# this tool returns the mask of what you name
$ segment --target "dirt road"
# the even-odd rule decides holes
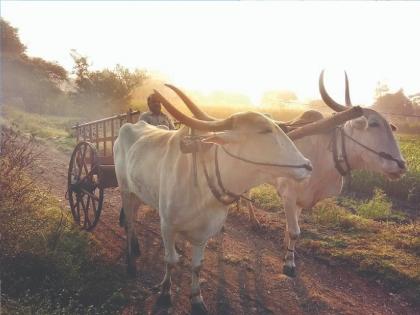
[[[420,314],[420,310],[413,309],[403,298],[388,291],[376,282],[361,277],[357,273],[342,266],[329,266],[301,252],[297,260],[298,276],[292,279],[282,274],[284,248],[282,244],[284,223],[277,214],[267,213],[260,211],[257,215],[266,227],[259,231],[253,230],[250,226],[246,215],[241,213],[233,213],[229,215],[224,232],[210,241],[205,252],[204,268],[201,274],[203,296],[211,314],[344,314]],[[138,261],[137,285],[148,298],[135,301],[124,310],[124,314],[147,314],[153,305],[157,295],[150,290],[163,278],[163,248],[160,236],[159,217],[155,211],[144,206],[139,214],[137,226],[142,254]],[[100,223],[92,233],[99,242],[111,260],[124,266],[125,235],[118,223],[120,200],[117,189],[108,189],[105,194],[105,201]],[[69,208],[65,199],[67,168],[70,155],[57,151],[53,147],[41,145],[44,155],[37,163],[33,175],[59,199],[64,207]],[[181,261],[173,277],[173,290],[174,314],[188,314],[190,309],[189,297],[190,289],[190,248],[187,242],[180,241],[179,245],[182,256]],[[127,289],[135,296],[132,282]]]

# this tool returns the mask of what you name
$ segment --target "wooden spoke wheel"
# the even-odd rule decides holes
[[[77,144],[72,154],[69,166],[68,175],[68,197],[71,211],[75,222],[82,228],[86,230],[92,230],[98,223],[102,208],[103,202],[104,190],[99,186],[97,157],[97,152],[95,146],[88,142],[82,141]]]

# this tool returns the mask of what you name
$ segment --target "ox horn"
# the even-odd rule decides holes
[[[337,112],[340,112],[345,110],[349,108],[348,107],[337,103],[329,96],[325,89],[323,77],[324,73],[324,69],[321,73],[319,80],[319,88],[321,96],[324,102],[332,109]],[[347,94],[346,96],[346,103],[347,101]],[[349,86],[347,85],[346,85],[347,87]],[[347,88],[346,91],[348,90]]]
[[[222,120],[210,121],[205,121],[189,117],[184,114],[177,109],[165,98],[156,90],[154,90],[155,95],[165,108],[173,117],[189,127],[195,129],[202,131],[220,131],[232,129],[233,125],[233,119],[230,117],[226,119]]]
[[[349,82],[348,77],[346,71],[345,72],[345,104],[347,107],[351,107],[353,106],[350,98],[349,86]]]
[[[168,84],[164,84],[166,86],[173,90],[183,101],[195,117],[201,120],[208,121],[215,121],[219,119],[217,119],[209,115],[203,111],[189,98],[180,90],[176,87],[172,85]]]
[[[274,120],[273,120],[276,125],[286,133],[290,131],[291,131],[287,123],[285,122]]]
[[[363,109],[359,106],[355,106],[334,115],[308,124],[304,126],[287,133],[290,139],[295,140],[302,138],[306,136],[324,132],[331,130],[337,126],[342,124],[349,120],[355,119],[363,115]]]

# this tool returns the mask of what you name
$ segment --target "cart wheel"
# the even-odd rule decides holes
[[[89,142],[82,141],[77,144],[72,154],[69,166],[68,175],[68,197],[74,221],[82,228],[89,231],[93,229],[98,222],[102,210],[104,190],[98,185],[97,158],[96,148]]]

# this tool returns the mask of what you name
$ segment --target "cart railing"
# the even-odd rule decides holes
[[[137,122],[141,112],[139,111],[134,111],[130,109],[127,113],[117,115],[110,117],[76,125],[71,128],[75,131],[75,135],[77,142],[84,141],[88,141],[95,145],[99,155],[106,156],[112,156],[114,143],[118,135],[118,130],[124,123],[128,122],[133,123]]]

